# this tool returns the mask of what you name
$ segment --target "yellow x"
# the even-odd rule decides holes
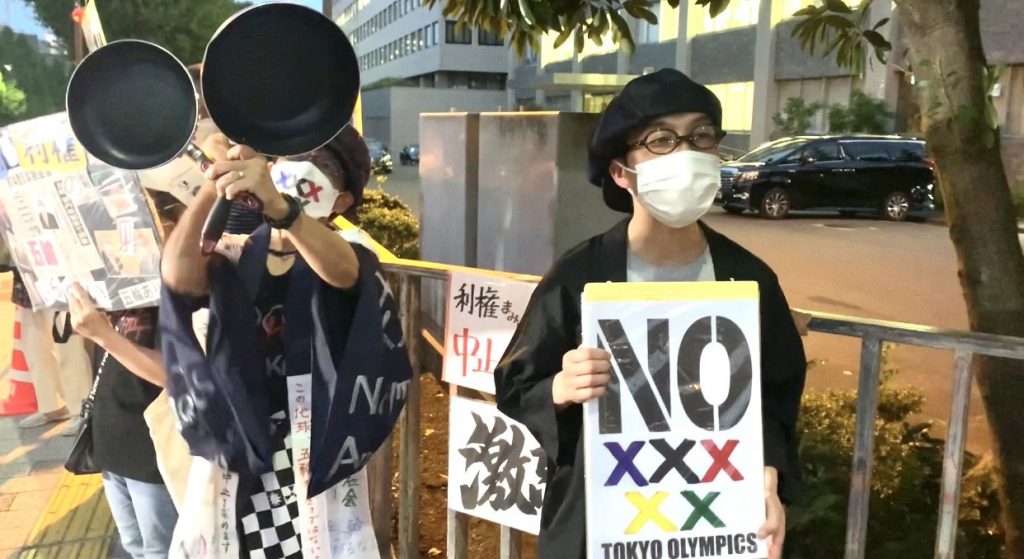
[[[638,514],[636,516],[626,529],[625,534],[630,535],[636,534],[649,522],[653,522],[665,532],[673,532],[677,530],[677,526],[667,518],[660,512],[659,508],[661,504],[668,496],[668,492],[656,492],[652,498],[648,499],[638,492],[627,492],[625,496],[629,502],[633,504],[638,510]]]

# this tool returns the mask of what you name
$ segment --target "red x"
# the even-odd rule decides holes
[[[725,443],[724,447],[720,448],[711,440],[703,440],[701,443],[711,457],[713,462],[701,481],[705,483],[713,481],[717,478],[719,472],[724,471],[733,481],[739,481],[744,479],[742,475],[730,462],[730,457],[738,444],[739,440],[730,440]]]
[[[302,193],[302,198],[313,198],[314,202],[319,202],[319,194],[323,189],[314,182],[308,179],[304,181],[308,188],[306,192]]]

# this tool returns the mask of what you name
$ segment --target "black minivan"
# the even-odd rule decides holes
[[[737,214],[756,209],[763,218],[784,219],[791,210],[819,209],[840,211],[843,215],[870,211],[890,220],[903,221],[912,215],[935,211],[933,191],[935,183],[933,165],[927,158],[924,141],[893,136],[848,135],[844,136],[806,136],[785,138],[766,143],[736,160],[723,163],[721,170],[721,188],[716,202],[728,212]]]

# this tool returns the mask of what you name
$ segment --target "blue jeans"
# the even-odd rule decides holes
[[[122,547],[135,559],[163,559],[167,558],[178,515],[173,502],[165,485],[146,483],[125,478],[109,472],[102,472],[105,493],[120,536]]]

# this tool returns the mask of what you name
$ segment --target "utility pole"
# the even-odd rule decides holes
[[[323,0],[322,5],[322,10],[323,14],[333,21],[333,13],[332,15],[333,7],[333,0]]]

